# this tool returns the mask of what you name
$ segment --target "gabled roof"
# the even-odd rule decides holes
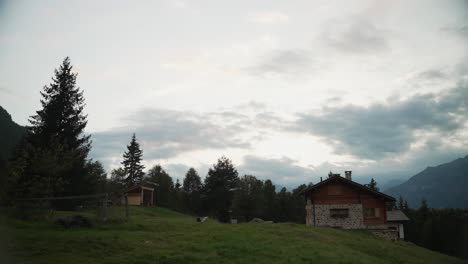
[[[410,219],[400,210],[391,210],[386,212],[387,214],[387,221],[399,222],[402,221],[409,221]]]
[[[324,185],[331,182],[338,181],[342,182],[349,185],[353,186],[357,188],[371,193],[377,196],[383,197],[385,199],[391,201],[395,201],[397,200],[393,197],[378,191],[345,178],[337,175],[334,175],[314,185],[308,187],[301,191],[301,194],[305,194],[309,192],[319,188]]]
[[[148,184],[137,184],[139,185],[135,185],[127,189],[125,192],[126,193],[130,192],[136,189],[141,188],[154,191],[154,188],[149,186]]]

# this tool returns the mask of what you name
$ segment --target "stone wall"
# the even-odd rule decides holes
[[[388,240],[392,240],[395,241],[399,239],[398,232],[395,230],[380,230],[382,231],[377,231],[371,232],[375,235]]]
[[[353,229],[366,228],[363,224],[363,208],[361,204],[321,204],[309,205],[309,204],[305,206],[307,211],[314,215],[313,211],[315,208],[315,225],[318,226],[339,227],[347,229]],[[330,209],[349,209],[349,217],[330,217]],[[314,225],[313,216],[311,220],[307,219],[310,225]]]

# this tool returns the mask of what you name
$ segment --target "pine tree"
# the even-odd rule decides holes
[[[17,182],[16,195],[25,196],[40,196],[86,194],[95,191],[94,180],[90,176],[87,156],[91,146],[90,136],[83,133],[87,123],[87,117],[83,111],[85,106],[83,93],[76,85],[77,74],[72,72],[72,67],[68,56],[55,72],[52,82],[43,88],[41,101],[42,109],[37,111],[29,120],[30,124],[25,142],[21,143],[21,148],[15,155],[11,174],[17,176]]]
[[[190,168],[187,172],[184,178],[182,187],[184,207],[186,211],[193,214],[197,214],[201,213],[201,194],[202,186],[201,179],[198,174],[194,168]]]
[[[230,213],[233,195],[233,192],[238,182],[238,173],[229,159],[223,156],[218,160],[217,164],[213,165],[213,168],[210,168],[204,184],[206,197],[206,206],[210,212],[222,222],[228,222]]]
[[[177,180],[176,178],[176,184],[174,185],[176,193],[177,192],[179,192],[181,187],[181,185],[178,178]]]
[[[50,144],[58,142],[60,144],[71,150],[77,150],[83,159],[86,158],[90,148],[90,135],[84,135],[84,130],[87,124],[87,116],[83,112],[85,104],[84,100],[83,93],[76,85],[76,80],[77,74],[72,72],[72,66],[67,56],[58,70],[55,70],[55,76],[49,86],[44,86],[43,90],[41,94],[43,98],[41,99],[42,109],[37,111],[29,120],[32,125],[28,128],[31,133],[30,139],[35,146],[47,147]]]
[[[172,179],[168,173],[159,165],[155,165],[155,166],[151,168],[148,172],[148,181],[156,184],[154,192],[153,200],[153,204],[157,206],[170,207],[171,203],[171,198],[173,197],[174,189],[174,184]]]
[[[185,193],[190,194],[196,192],[200,192],[200,191],[202,187],[201,179],[198,174],[194,168],[190,168],[187,172],[183,181],[183,184],[182,188]]]
[[[142,151],[139,144],[136,140],[135,134],[133,134],[132,139],[129,145],[127,145],[127,151],[123,155],[124,160],[120,163],[124,166],[124,169],[126,174],[126,178],[125,180],[128,187],[142,182],[144,175],[143,171],[144,167],[141,163],[142,159]]]
[[[399,210],[403,210],[404,208],[404,201],[402,196],[400,194],[398,202],[398,208]]]
[[[273,220],[273,219],[275,215],[276,192],[276,188],[272,181],[268,179],[268,180],[265,181],[262,192],[264,201],[265,202],[265,206],[263,214],[264,219],[269,220]]]
[[[377,182],[372,178],[369,184],[369,188],[373,189],[374,190],[379,191],[379,188],[377,186]]]
[[[403,211],[406,212],[404,213],[409,212],[409,206],[407,200],[404,200]]]

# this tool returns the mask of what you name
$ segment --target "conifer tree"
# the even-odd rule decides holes
[[[87,124],[87,116],[83,112],[85,104],[82,90],[76,86],[77,73],[73,73],[70,59],[66,57],[59,68],[55,70],[51,83],[43,88],[41,101],[42,109],[36,111],[36,115],[31,116],[29,120],[30,124],[25,142],[21,144],[21,148],[15,155],[11,174],[16,175],[17,181],[16,193],[20,196],[42,196],[84,194],[94,192],[94,186],[95,180],[90,177],[87,155],[91,147],[90,135],[85,135],[84,130]]]
[[[190,168],[187,172],[184,178],[182,187],[184,206],[186,211],[193,214],[197,214],[201,212],[201,196],[202,186],[201,179],[198,174],[194,168]]]
[[[174,189],[174,184],[172,179],[168,173],[159,165],[154,165],[148,172],[147,179],[151,182],[156,184],[153,199],[153,204],[159,206],[170,207],[171,203],[171,198],[173,197]]]
[[[377,182],[372,178],[369,184],[369,188],[373,189],[374,190],[379,191],[379,188],[377,186]]]
[[[83,93],[76,85],[76,80],[77,74],[72,72],[72,66],[67,56],[59,68],[55,70],[55,76],[49,86],[44,86],[43,90],[41,93],[42,97],[41,101],[42,109],[37,111],[36,114],[29,119],[30,125],[29,129],[31,133],[30,139],[35,146],[47,147],[49,144],[58,142],[60,144],[71,150],[77,150],[82,159],[86,158],[90,148],[90,135],[84,135],[84,130],[87,124],[87,116],[83,112],[85,104],[84,100]]]
[[[218,160],[217,164],[213,165],[213,168],[210,168],[207,176],[205,180],[206,207],[210,210],[213,215],[217,217],[219,221],[228,222],[233,196],[233,192],[238,183],[238,173],[229,159],[223,156]]]
[[[124,160],[120,163],[123,165],[126,175],[126,179],[125,179],[127,186],[131,186],[142,182],[144,175],[143,171],[144,167],[141,163],[142,159],[142,151],[139,144],[136,140],[135,132],[129,145],[127,145],[127,151],[123,155]]]

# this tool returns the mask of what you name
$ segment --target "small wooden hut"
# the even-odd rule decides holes
[[[154,188],[146,185],[137,185],[130,188],[126,191],[126,194],[128,198],[128,204],[131,205],[139,205],[152,206],[153,202]]]

